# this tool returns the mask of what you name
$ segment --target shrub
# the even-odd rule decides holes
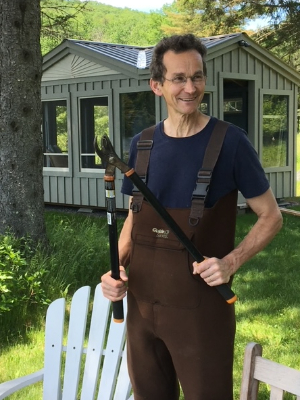
[[[49,243],[47,248],[31,246],[30,238],[15,239],[12,235],[0,236],[0,341],[10,342],[27,332],[35,326],[40,326],[44,321],[46,305],[57,298],[68,297],[81,286],[88,285],[94,288],[100,280],[101,275],[110,268],[107,217],[89,217],[75,213],[45,212],[45,219]],[[123,221],[121,219],[118,224],[120,229]]]
[[[46,212],[46,220],[47,232],[50,244],[50,251],[51,255],[47,264],[50,271],[51,269],[51,277],[63,292],[68,285],[70,294],[80,287],[85,285],[89,285],[93,287],[99,282],[100,276],[110,268],[109,254],[108,233],[107,221],[105,217],[89,217],[71,213],[69,214]]]
[[[16,239],[12,236],[0,236],[0,315],[17,307],[20,308],[39,303],[47,304],[47,297],[43,285],[43,279],[47,273],[45,269],[33,270],[30,265],[30,259],[33,255],[30,245],[30,241]]]

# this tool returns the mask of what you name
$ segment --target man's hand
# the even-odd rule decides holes
[[[254,225],[240,244],[227,255],[221,259],[213,258],[209,258],[200,263],[193,262],[194,274],[199,274],[209,286],[216,286],[224,283],[228,283],[231,276],[246,262],[267,246],[267,245],[273,238],[281,228],[282,224],[282,216],[271,189],[269,189],[263,194],[254,198],[248,199],[247,202],[258,218]]]
[[[195,262],[193,264],[193,274],[199,274],[204,281],[210,286],[215,286],[228,283],[231,276],[231,272],[230,265],[223,260],[214,257],[210,258],[206,258],[203,262],[199,263]]]
[[[101,285],[104,296],[109,299],[109,300],[114,302],[120,300],[121,300],[126,296],[127,288],[126,283],[128,280],[127,274],[126,273],[124,267],[120,266],[120,280],[116,280],[111,277],[111,273],[110,271],[103,275],[102,274],[101,281]]]

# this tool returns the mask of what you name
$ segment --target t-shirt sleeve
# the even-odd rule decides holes
[[[241,135],[238,145],[235,159],[234,168],[234,176],[236,183],[237,187],[242,194],[246,199],[255,197],[261,195],[267,191],[270,186],[269,182],[265,174],[265,172],[261,164],[256,151],[250,142],[246,135]]]
[[[134,136],[131,142],[129,154],[129,158],[128,165],[131,169],[135,167],[136,158],[137,154],[137,143],[139,139],[140,134],[139,134],[135,136]],[[123,181],[121,189],[121,193],[131,196],[132,195],[133,185],[132,181],[129,178],[124,175]]]

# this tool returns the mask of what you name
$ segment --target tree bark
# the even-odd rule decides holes
[[[36,242],[46,240],[46,232],[44,218],[43,177],[43,160],[41,126],[41,87],[42,61],[40,45],[40,31],[41,27],[40,0],[1,0],[0,5],[0,234],[4,234],[9,231],[17,237],[30,237]]]

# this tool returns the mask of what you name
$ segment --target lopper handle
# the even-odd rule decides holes
[[[115,194],[114,177],[110,176],[104,176],[106,193],[107,213],[107,219],[109,235],[109,247],[110,251],[111,271],[111,275],[113,279],[118,280],[120,279],[119,263],[118,242],[117,222],[116,213]],[[112,303],[113,311],[113,318],[114,322],[120,323],[124,321],[123,300],[120,300]]]
[[[222,284],[217,286],[216,287],[216,288],[218,291],[226,301],[229,304],[233,304],[237,300],[237,296],[235,294],[227,284]]]
[[[123,300],[117,300],[119,301],[112,302],[113,314],[113,318],[114,322],[118,323],[122,323],[124,320],[124,319]],[[115,280],[119,280],[120,278],[119,270],[118,272],[114,271],[112,267],[112,273],[111,275]]]
[[[113,312],[113,318],[114,322],[118,323],[122,323],[124,321],[124,317],[123,302],[122,300],[118,300],[120,301],[112,302]]]

